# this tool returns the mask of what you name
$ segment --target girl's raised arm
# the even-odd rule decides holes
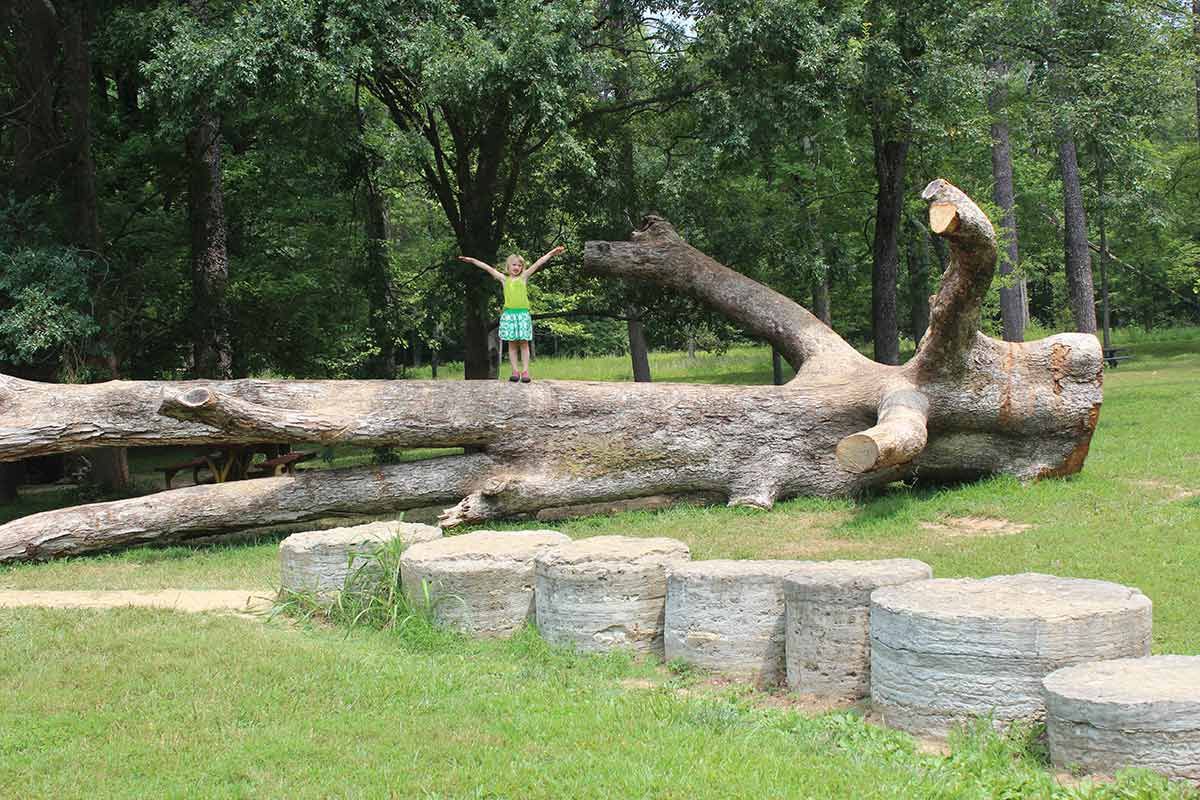
[[[563,246],[557,246],[540,258],[524,272],[527,280],[531,276],[553,257],[562,253],[567,249]]]
[[[465,256],[457,256],[458,260],[471,264],[480,268],[487,272],[500,282],[504,282],[504,276],[497,270],[488,264],[474,258]]]

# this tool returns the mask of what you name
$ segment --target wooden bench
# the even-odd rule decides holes
[[[295,465],[316,457],[317,452],[290,452],[253,465],[247,473],[247,477],[255,478],[260,477],[269,477],[294,474]]]
[[[1116,368],[1120,362],[1133,359],[1133,355],[1129,354],[1128,348],[1120,348],[1110,347],[1103,350],[1105,363],[1111,368]]]
[[[191,469],[193,474],[193,481],[196,485],[200,483],[199,474],[201,470],[209,470],[209,462],[207,458],[203,457],[199,457],[189,461],[174,465],[158,468],[157,471],[164,473],[165,484],[165,488],[170,490],[173,479],[177,473],[184,470]]]

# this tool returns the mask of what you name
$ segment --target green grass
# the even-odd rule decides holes
[[[1167,790],[1159,780],[1135,774],[1110,787],[1055,784],[1036,742],[981,735],[958,742],[950,757],[920,751],[911,738],[866,724],[852,713],[805,718],[746,689],[681,692],[691,678],[617,656],[597,659],[564,655],[527,634],[510,643],[468,642],[416,624],[385,632],[134,611],[106,612],[0,610],[0,796],[407,797],[1163,797]],[[940,576],[983,575],[1033,570],[1118,581],[1140,587],[1155,603],[1154,651],[1200,654],[1200,366],[1200,330],[1147,339],[1113,337],[1132,348],[1136,359],[1106,373],[1104,407],[1083,474],[1026,485],[1002,478],[937,490],[898,487],[862,501],[792,500],[766,512],[722,508],[684,508],[569,521],[554,526],[575,537],[603,534],[664,535],[688,541],[696,558],[911,556],[927,560]],[[273,588],[277,582],[277,535],[234,545],[136,549],[110,555],[0,568],[0,588]],[[770,380],[769,351],[745,347],[725,357],[661,355],[659,377],[687,378],[689,365],[704,380]],[[960,517],[989,517],[1032,526],[1015,535],[954,537],[945,528]],[[541,360],[546,376],[618,379],[619,360],[570,364]],[[22,503],[52,506],[55,498],[38,495]]]
[[[648,355],[652,377],[657,382],[720,383],[772,383],[771,349],[760,346],[735,346],[720,354],[699,351],[693,358],[682,352],[653,352]],[[565,356],[546,356],[537,357],[530,366],[533,379],[619,381],[633,381],[632,366],[628,355],[595,356],[582,359]],[[462,380],[463,364],[456,362],[439,366],[438,380]],[[430,379],[432,370],[427,366],[408,372],[412,378]],[[784,361],[784,379],[788,380],[795,374]],[[500,379],[506,379],[508,366],[506,360],[500,372]]]
[[[822,798],[1165,797],[1165,780],[1132,773],[1114,787],[1057,787],[1026,737],[972,736],[959,741],[950,757],[921,752],[910,737],[872,726],[849,712],[808,718],[792,711],[757,707],[734,690],[719,694],[687,693],[663,671],[619,656],[580,658],[549,647],[530,631],[509,642],[471,642],[413,627],[396,633],[288,627],[220,617],[181,618],[166,612],[130,610],[101,613],[30,610],[0,613],[0,678],[6,689],[0,704],[0,797],[485,798],[669,798],[800,797]]]

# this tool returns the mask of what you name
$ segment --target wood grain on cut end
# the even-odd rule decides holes
[[[927,421],[929,402],[924,394],[912,387],[892,388],[885,394],[880,404],[877,425],[864,431],[845,437],[837,444],[835,454],[839,464],[847,471],[860,474],[911,461],[923,451],[927,442]]]
[[[936,202],[930,205],[929,212],[930,227],[933,232],[940,235],[954,232],[959,227],[959,215],[955,204],[943,202]]]

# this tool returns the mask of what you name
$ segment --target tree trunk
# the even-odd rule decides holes
[[[875,360],[881,363],[894,365],[899,363],[899,335],[897,317],[897,284],[899,269],[899,254],[898,243],[903,202],[904,170],[909,142],[888,134],[877,124],[873,124],[874,159],[877,185],[875,227],[873,249],[872,296],[872,322]]]
[[[1071,132],[1063,127],[1059,134],[1059,151],[1064,200],[1064,231],[1065,267],[1068,296],[1076,331],[1094,334],[1097,330],[1095,310],[1094,290],[1090,256],[1088,246],[1086,213],[1084,209],[1075,142]]]
[[[1105,178],[1104,157],[1098,144],[1095,147],[1097,187],[1097,220],[1100,243],[1099,248],[1099,258],[1101,282],[1101,299],[1102,317],[1101,321],[1102,339],[1102,345],[1106,351],[1110,346],[1110,311],[1107,272],[1108,251],[1104,209],[1105,201]]]
[[[992,116],[991,133],[992,142],[993,200],[1001,211],[1000,232],[1002,243],[999,260],[999,270],[1002,281],[1012,281],[1011,286],[1001,286],[1000,297],[1003,337],[1007,341],[1023,341],[1025,327],[1029,318],[1027,289],[1025,280],[1007,278],[1017,270],[1019,263],[1018,231],[1015,218],[1013,168],[1008,124],[1005,114],[1007,99],[1007,65],[999,62],[992,66],[993,87],[988,98],[989,110]]]
[[[783,375],[782,357],[776,347],[771,347],[772,364],[773,384],[777,386],[783,385],[785,381]]]
[[[907,258],[910,304],[910,334],[914,343],[919,343],[928,326],[930,310],[929,299],[929,271],[930,253],[929,234],[925,226],[912,219],[908,239]]]
[[[142,498],[41,514],[0,526],[0,560],[42,558],[151,540],[307,519],[335,512],[392,510],[462,497],[441,519],[447,527],[569,506],[663,494],[717,492],[735,506],[770,507],[778,497],[847,495],[916,475],[940,481],[997,473],[1027,478],[1068,474],[1081,469],[1098,415],[1102,361],[1096,337],[1068,334],[1025,344],[999,342],[977,333],[980,308],[995,269],[995,244],[991,225],[970,199],[944,181],[934,181],[922,195],[931,203],[930,228],[950,241],[954,261],[932,306],[929,330],[916,355],[902,367],[871,363],[798,305],[690,248],[665,221],[653,218],[627,242],[588,242],[584,268],[608,278],[644,280],[688,294],[728,314],[739,326],[769,342],[799,368],[795,379],[779,387],[538,381],[529,386],[402,381],[121,383],[87,386],[56,386],[0,377],[0,459],[67,449],[82,438],[98,444],[270,441],[405,447],[474,447],[483,452],[418,464],[331,471],[177,490],[172,499]]]
[[[385,199],[374,175],[369,168],[363,182],[365,200],[366,276],[369,322],[375,344],[378,351],[370,366],[370,378],[393,379],[396,374],[396,307],[389,250],[388,219]]]
[[[66,96],[69,124],[67,128],[72,158],[69,167],[63,171],[63,193],[71,210],[72,237],[78,247],[90,258],[98,258],[104,248],[100,228],[95,164],[92,152],[90,101],[91,97],[91,58],[89,53],[87,9],[81,4],[61,3],[59,7],[66,71],[63,89]],[[89,453],[92,481],[107,493],[129,487],[130,479],[127,452],[124,448],[106,448]],[[117,358],[109,354],[110,375],[117,378]],[[111,332],[106,332],[102,339],[111,341]]]
[[[487,305],[487,297],[483,282],[484,276],[473,271],[464,276],[463,300],[464,304],[464,379],[469,380],[485,380],[492,377],[492,360],[489,354],[489,328],[486,311]],[[489,263],[495,263],[496,257],[494,249],[490,254],[477,255],[464,251],[466,254]]]
[[[12,462],[0,462],[0,503],[6,503],[15,502],[19,496],[18,490],[24,479],[24,463],[19,461]]]
[[[650,383],[652,379],[648,357],[648,348],[644,333],[643,324],[638,309],[631,305],[626,308],[629,347],[634,381],[641,383]]]
[[[229,268],[226,246],[227,230],[223,203],[219,119],[212,113],[202,112],[186,140],[189,174],[189,222],[191,234],[192,312],[190,323],[193,333],[193,374],[198,378],[228,378],[232,373],[233,358],[227,293]]]
[[[830,296],[830,285],[828,272],[819,279],[814,281],[812,287],[812,301],[813,305],[812,312],[816,317],[827,326],[832,327]]]
[[[61,20],[57,16],[53,5],[37,0],[22,0],[0,14],[0,25],[11,26],[14,58],[10,64],[14,95],[8,106],[13,122],[5,132],[11,139],[13,168],[12,185],[18,199],[23,200],[49,189],[62,165],[54,156],[62,142],[55,106],[60,55]]]

